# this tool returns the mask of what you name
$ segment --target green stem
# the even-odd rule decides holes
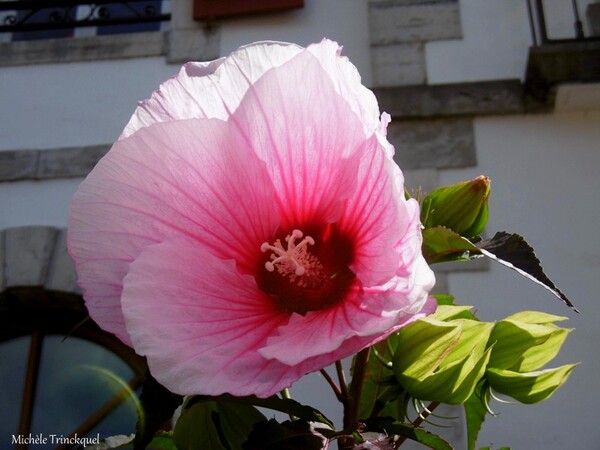
[[[362,350],[356,355],[354,365],[351,384],[347,393],[346,402],[344,402],[344,411],[343,426],[345,431],[349,434],[338,439],[338,446],[339,450],[349,450],[355,447],[354,437],[350,434],[354,430],[357,421],[361,395],[367,368],[367,364],[370,353],[370,347]],[[338,374],[339,376],[339,367]]]
[[[352,379],[349,392],[349,401],[345,408],[344,415],[344,430],[351,430],[358,418],[358,414],[360,403],[360,399],[361,395],[367,368],[367,364],[370,353],[370,347],[360,351],[357,355],[355,361]]]
[[[284,388],[284,389],[280,391],[280,396],[281,394],[282,399],[288,399],[288,400],[292,399],[290,392],[288,388]],[[295,416],[291,414],[288,414],[289,417],[291,422],[298,420],[298,417]]]
[[[292,398],[290,392],[288,388],[284,388],[280,393],[282,398],[285,399],[290,399]]]
[[[343,396],[340,388],[325,369],[321,369],[320,372],[327,382],[331,387],[334,392],[336,397],[341,403],[345,404],[348,398]]]
[[[345,398],[349,398],[348,386],[347,385],[344,370],[342,364],[343,363],[339,360],[335,362],[335,364],[336,370],[340,386],[341,395]]]

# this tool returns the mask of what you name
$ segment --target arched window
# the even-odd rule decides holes
[[[64,445],[68,437],[104,437],[117,434],[126,434],[134,430],[137,417],[137,396],[135,392],[141,385],[146,366],[144,360],[112,335],[101,330],[91,321],[87,320],[80,297],[54,293],[34,288],[7,289],[2,295],[4,305],[11,304],[13,310],[1,312],[0,321],[0,377],[2,381],[0,389],[0,437],[10,437],[11,447],[19,450],[28,448],[43,449],[69,449],[71,445]],[[26,445],[37,436],[45,438],[46,445]]]

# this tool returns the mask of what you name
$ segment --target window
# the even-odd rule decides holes
[[[57,441],[51,444],[51,435],[68,438],[76,433],[78,437],[101,438],[117,434],[128,434],[135,429],[138,403],[135,391],[141,386],[146,367],[144,360],[113,336],[101,330],[91,320],[85,320],[86,314],[81,308],[74,309],[61,299],[46,302],[47,292],[40,289],[28,288],[19,292],[4,292],[2,304],[17,306],[0,314],[0,377],[0,435],[2,448],[51,450],[66,450],[72,448]],[[11,437],[28,436],[40,434],[48,439],[45,445],[16,444]]]
[[[10,0],[0,2],[0,31],[3,41],[23,41],[56,38],[62,38],[153,31],[160,31],[163,24],[170,20],[170,0],[131,0],[120,2],[113,0],[98,0],[90,2],[83,0],[53,0],[45,2],[38,0]]]

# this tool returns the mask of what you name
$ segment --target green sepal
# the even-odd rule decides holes
[[[416,398],[423,400],[434,401],[456,405],[464,403],[473,393],[477,384],[484,375],[490,352],[489,350],[480,355],[477,351],[473,350],[469,356],[464,360],[455,362],[441,369],[429,377],[413,385],[409,392]]]
[[[437,370],[442,362],[459,341],[461,330],[460,325],[427,318],[423,318],[401,329],[398,335],[398,342],[393,361],[393,369],[396,376],[399,380],[413,379],[415,381],[423,380]]]
[[[509,396],[522,403],[529,404],[540,402],[548,398],[561,386],[565,383],[573,369],[578,364],[569,364],[556,368],[524,373],[508,370],[489,368],[486,373],[486,377],[489,384],[494,391]]]
[[[547,324],[551,324],[557,322],[568,320],[568,318],[564,316],[559,316],[551,314],[545,312],[535,311],[521,311],[516,313],[505,318],[504,320],[507,320],[529,324],[536,324],[540,325]]]
[[[544,313],[525,311],[506,318],[497,323],[491,333],[490,341],[495,343],[489,366],[498,369],[505,369],[520,372],[528,372],[537,370],[553,359],[558,353],[571,329],[561,328],[555,325],[553,321],[565,320],[565,318]]]
[[[445,323],[429,317],[420,320],[406,327],[399,332],[400,340],[393,364],[394,372],[401,385],[414,397],[421,400],[437,401],[452,404],[461,404],[470,397],[479,381],[483,376],[492,351],[486,347],[493,324],[465,319],[458,319]],[[424,346],[420,339],[427,343]]]
[[[472,306],[462,305],[438,305],[436,311],[428,317],[436,319],[442,321],[448,321],[458,319],[475,319],[474,315],[470,311],[472,308]]]

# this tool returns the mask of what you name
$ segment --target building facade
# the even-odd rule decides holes
[[[89,417],[97,413],[124,390],[124,384],[136,387],[144,367],[123,348],[89,324],[82,326],[66,351],[52,335],[70,330],[85,316],[72,264],[64,248],[68,204],[79,183],[120,134],[139,100],[145,99],[185,61],[216,59],[247,43],[260,40],[283,40],[305,45],[327,37],[338,41],[378,98],[380,108],[393,116],[388,133],[409,188],[427,190],[484,174],[492,179],[490,231],[519,232],[534,246],[548,274],[582,311],[577,316],[544,290],[492,263],[438,266],[436,290],[453,294],[459,303],[475,305],[482,320],[497,320],[524,308],[568,316],[573,329],[557,364],[582,361],[566,385],[546,402],[535,406],[493,404],[501,415],[485,422],[479,444],[523,448],[595,448],[600,437],[593,414],[600,397],[595,381],[600,359],[594,344],[600,333],[594,319],[600,311],[595,295],[599,290],[600,245],[594,235],[600,221],[599,178],[595,173],[600,164],[600,3],[560,1],[488,0],[304,0],[302,7],[237,16],[200,18],[192,0],[142,1],[153,16],[134,26],[117,14],[117,24],[103,25],[100,12],[84,14],[84,4],[71,14],[89,22],[83,26],[53,29],[33,38],[30,29],[0,31],[0,321],[5,332],[0,333],[1,377],[23,372],[9,389],[0,386],[0,405],[15,405],[0,411],[0,448],[15,431],[49,426],[40,417],[66,415],[69,403],[52,410],[56,391],[76,403],[75,389],[85,390],[91,377],[107,390],[102,399],[90,399]],[[306,403],[313,404],[332,417],[341,414],[334,402],[323,403],[323,398],[333,398],[317,376],[310,376],[293,389]],[[61,388],[57,374],[65,364],[81,365],[77,358],[85,353],[85,370]],[[107,383],[99,368],[112,367],[122,381]],[[3,9],[0,18],[5,23],[21,20],[14,10]],[[64,419],[67,434],[86,420]],[[455,427],[452,438],[464,443],[464,431]],[[136,407],[125,402],[123,417]],[[98,422],[86,428],[104,432]],[[29,404],[26,413],[14,410]]]

